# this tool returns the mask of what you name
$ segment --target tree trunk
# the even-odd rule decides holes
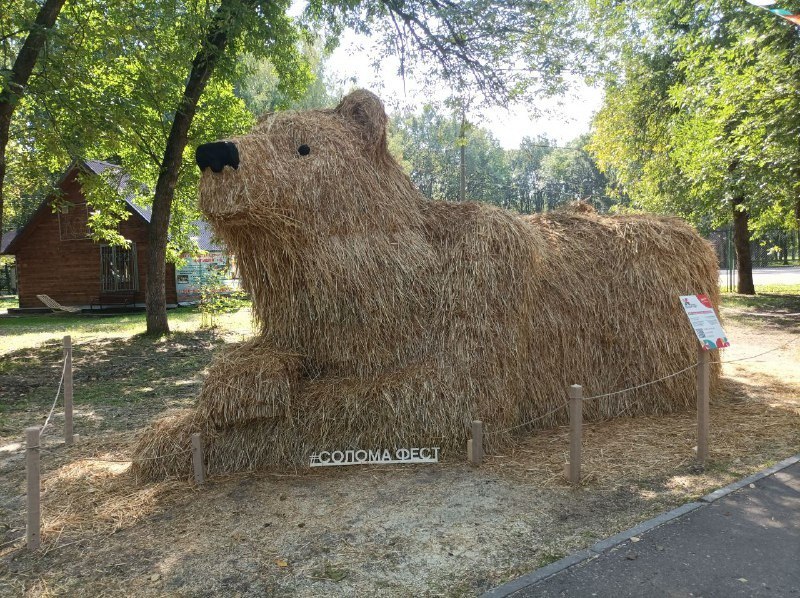
[[[737,268],[738,279],[737,288],[737,292],[741,294],[755,295],[750,248],[750,238],[748,221],[749,215],[747,209],[743,207],[744,197],[737,197],[732,200],[734,231],[734,244],[738,263]]]
[[[172,203],[182,161],[183,152],[188,142],[188,133],[196,112],[198,102],[226,46],[235,15],[231,9],[235,0],[223,0],[217,9],[201,50],[195,56],[185,89],[174,118],[166,146],[154,195],[151,220],[148,233],[148,251],[146,305],[147,334],[156,335],[169,334],[169,329],[166,310],[165,277],[168,230]]]
[[[47,0],[40,9],[32,27],[16,58],[5,87],[0,90],[0,234],[3,229],[4,182],[6,171],[6,148],[8,143],[11,120],[16,106],[24,94],[25,88],[32,73],[41,49],[44,45],[48,31],[52,28],[66,0]]]

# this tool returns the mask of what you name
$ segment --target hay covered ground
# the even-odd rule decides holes
[[[219,332],[196,331],[188,314],[184,330],[158,343],[135,336],[136,323],[115,329],[113,320],[88,330],[73,322],[47,333],[40,320],[0,324],[0,526],[0,595],[253,595],[328,596],[332,595],[445,596],[472,595],[800,451],[800,316],[799,288],[791,295],[775,294],[754,300],[728,296],[723,314],[733,345],[725,359],[745,357],[794,341],[791,345],[757,359],[728,364],[712,409],[712,464],[703,471],[693,464],[694,413],[657,417],[626,418],[588,426],[585,441],[587,483],[573,491],[563,481],[561,470],[568,448],[565,429],[540,433],[474,470],[457,454],[438,466],[341,468],[278,475],[267,472],[216,477],[201,491],[180,480],[134,487],[124,464],[97,460],[126,458],[138,432],[159,415],[192,405],[213,350],[248,333],[247,313],[228,318]],[[43,457],[43,548],[36,555],[24,551],[24,462],[20,441],[25,427],[41,422],[49,407],[58,379],[58,338],[68,328],[75,338],[76,431],[84,436],[79,446],[66,450],[58,443],[62,420],[57,417]]]

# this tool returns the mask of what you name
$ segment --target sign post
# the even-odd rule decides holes
[[[707,462],[709,455],[708,441],[709,437],[710,404],[710,352],[730,346],[729,342],[710,301],[706,295],[694,295],[680,296],[680,300],[699,341],[697,373],[697,459],[702,465]]]
[[[698,429],[697,436],[697,459],[701,464],[705,464],[708,459],[708,448],[710,404],[709,389],[710,385],[709,366],[709,351],[699,348],[698,353],[697,386],[697,423]]]

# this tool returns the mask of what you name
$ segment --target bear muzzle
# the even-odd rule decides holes
[[[199,168],[203,172],[206,168],[210,168],[213,172],[218,173],[222,171],[225,166],[230,166],[236,170],[239,165],[239,152],[235,143],[228,141],[220,141],[203,144],[197,147],[195,158]]]

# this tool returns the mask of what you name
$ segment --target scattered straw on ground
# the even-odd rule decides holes
[[[585,485],[605,490],[628,484],[632,480],[652,480],[661,478],[670,472],[691,466],[696,474],[703,470],[695,467],[694,449],[696,445],[697,423],[694,411],[672,415],[625,418],[586,425],[584,431],[582,470]],[[711,407],[710,462],[730,462],[738,459],[759,462],[770,459],[772,455],[792,455],[800,449],[800,397],[770,397],[759,400],[745,399],[729,379],[724,381]],[[489,457],[489,466],[510,474],[533,478],[544,487],[568,487],[563,468],[569,459],[569,431],[566,426],[555,430],[536,434],[505,456]]]

